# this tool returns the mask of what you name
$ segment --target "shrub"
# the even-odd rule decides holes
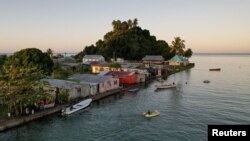
[[[61,104],[65,104],[69,101],[69,97],[68,90],[62,90],[58,95],[58,103]]]

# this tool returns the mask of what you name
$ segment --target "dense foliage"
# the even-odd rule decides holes
[[[95,45],[86,46],[82,53],[79,53],[77,58],[83,57],[81,56],[84,54],[99,54],[103,55],[106,59],[115,58],[120,57],[118,58],[123,58],[129,60],[140,60],[146,55],[163,55],[164,58],[167,59],[171,58],[174,54],[170,53],[170,48],[168,45],[168,43],[162,40],[157,40],[155,36],[151,35],[149,31],[145,29],[143,29],[137,25],[138,23],[137,19],[132,20],[134,21],[130,20],[121,22],[120,20],[115,20],[112,22],[113,28],[113,30],[105,34],[103,40],[98,40]]]
[[[2,75],[3,71],[3,66],[5,62],[7,59],[7,55],[0,55],[0,75]]]
[[[58,94],[58,103],[61,104],[66,104],[68,102],[69,98],[68,90],[62,90],[60,94]]]
[[[0,67],[3,66],[4,63],[7,59],[7,55],[0,55]]]
[[[191,49],[190,48],[188,49],[184,52],[184,56],[188,58],[190,58],[191,57],[193,53]]]
[[[52,73],[53,69],[53,62],[47,53],[43,53],[41,50],[34,48],[28,48],[19,51],[15,53],[7,59],[7,60],[4,65],[4,71],[8,76],[13,78],[20,77],[24,77],[24,75],[31,75],[34,73],[37,75],[37,72],[41,72],[39,76],[35,76],[32,79],[41,77],[41,75],[49,75]]]
[[[38,80],[46,75],[48,75],[52,72],[53,66],[53,62],[48,55],[35,48],[27,48],[29,49],[24,49],[18,52],[14,53],[14,55],[10,56],[5,63],[3,68],[4,72],[0,79],[0,91],[4,96],[4,104],[8,106],[8,111],[17,115],[22,114],[24,107],[37,105],[41,99],[50,97],[47,92],[43,88],[42,84],[38,83]]]

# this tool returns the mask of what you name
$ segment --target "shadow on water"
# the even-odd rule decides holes
[[[122,93],[119,93],[112,95],[108,97],[101,99],[91,103],[91,106],[95,107],[98,106],[107,104],[112,103],[113,103],[118,100],[123,99],[121,98],[125,95]]]

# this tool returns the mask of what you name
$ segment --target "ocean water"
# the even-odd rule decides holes
[[[146,87],[142,87],[137,94],[126,93],[109,97],[103,100],[99,103],[94,103],[87,109],[74,114],[66,118],[64,118],[57,114],[44,118],[5,132],[0,133],[0,141],[80,141],[84,140],[93,141],[135,141],[139,140],[148,141],[207,141],[207,124],[250,124],[250,55],[194,55],[190,60],[196,64],[194,68],[170,76],[166,81],[171,83],[173,82],[177,83],[177,88],[159,91],[155,91],[155,86],[158,82],[154,81]],[[142,113],[148,110],[158,110],[161,112],[160,116],[149,119],[142,116]],[[221,72],[211,72],[207,69],[221,67]],[[203,83],[204,80],[209,80],[212,82],[207,84]]]

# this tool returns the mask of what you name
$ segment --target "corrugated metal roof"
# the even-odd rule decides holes
[[[141,59],[144,61],[164,61],[164,58],[162,56],[158,55],[147,55],[143,58]]]
[[[90,74],[75,74],[71,76],[70,77],[70,78],[80,80],[81,82],[96,83],[100,83],[108,79],[112,78],[112,76],[102,76]]]
[[[186,60],[182,57],[183,56],[178,55],[176,55],[173,57],[168,61],[178,61],[181,62]]]
[[[50,86],[55,87],[69,89],[73,88],[80,87],[80,85],[78,83],[70,81],[63,80],[57,79],[41,79],[41,81],[43,81],[48,82]]]
[[[85,55],[84,58],[92,59],[101,58],[105,58],[101,55]]]

